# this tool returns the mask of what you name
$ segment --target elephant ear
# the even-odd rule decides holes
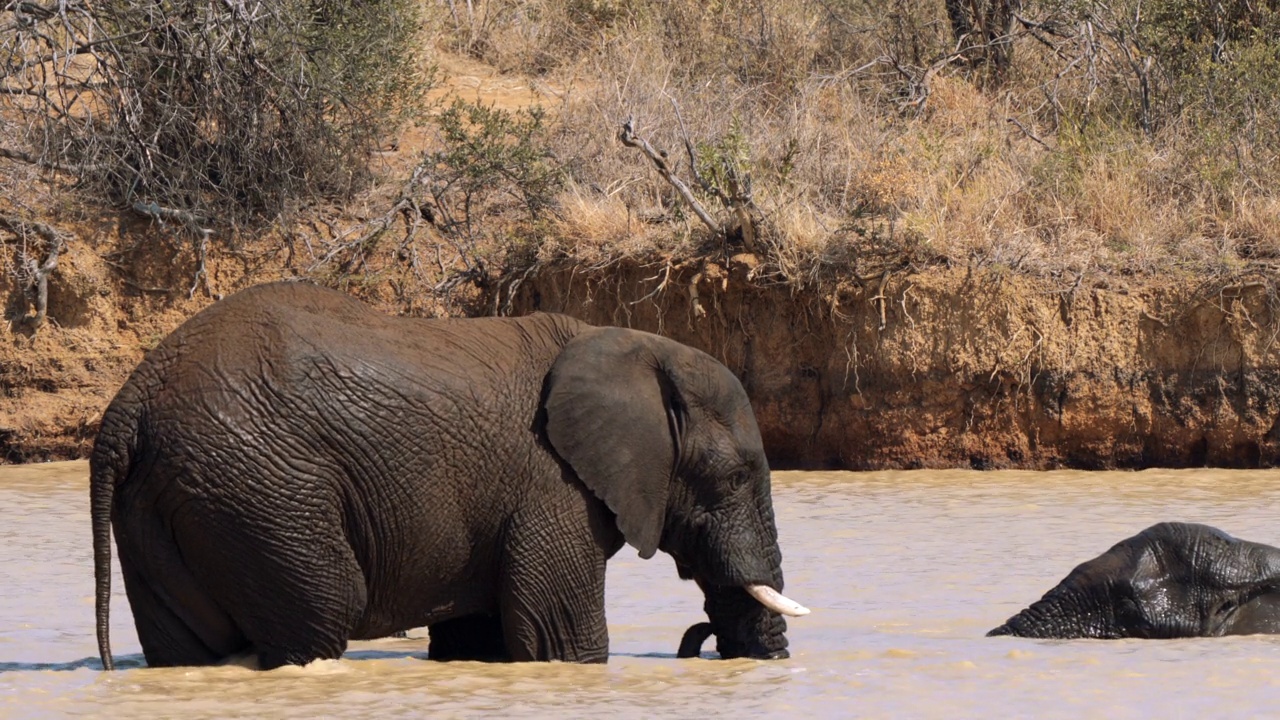
[[[675,343],[647,333],[617,328],[594,328],[579,335],[565,347],[549,373],[545,403],[547,436],[555,450],[572,468],[582,482],[611,509],[625,538],[646,560],[655,554],[663,531],[669,488],[678,450],[678,428],[683,421],[673,383],[665,371],[663,357]]]

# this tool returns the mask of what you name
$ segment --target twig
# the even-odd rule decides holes
[[[1051,147],[1044,141],[1033,133],[1017,119],[1013,117],[1006,118],[1007,122],[1014,124],[1017,127],[1030,139],[1036,142],[1048,150],[1053,151],[1053,148]]]

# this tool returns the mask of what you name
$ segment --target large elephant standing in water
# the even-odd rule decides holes
[[[606,561],[627,542],[647,559],[660,549],[673,557],[680,577],[698,581],[722,657],[786,658],[785,615],[808,612],[785,597],[766,457],[747,396],[730,370],[700,351],[644,332],[592,327],[562,315],[430,321],[384,316],[342,293],[303,283],[274,283],[242,291],[196,314],[149,353],[106,409],[90,463],[98,639],[104,667],[112,667],[107,627],[110,590],[110,536],[113,527],[125,584],[146,661],[154,666],[211,664],[248,651],[266,668],[340,656],[350,641],[430,625],[432,657],[605,662],[608,654],[604,585]]]
[[[1040,638],[1162,638],[1199,637],[1280,632],[1280,548],[1239,540],[1211,526],[1185,523],[1159,523],[1115,545],[1105,553],[1076,567],[1065,579],[1036,602],[987,634]]]

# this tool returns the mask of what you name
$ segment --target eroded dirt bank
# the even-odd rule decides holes
[[[892,274],[863,284],[845,283],[803,290],[748,282],[756,258],[740,254],[725,265],[703,262],[672,268],[630,265],[593,272],[575,266],[545,267],[527,277],[503,301],[516,313],[540,310],[565,312],[599,324],[618,324],[661,333],[711,352],[739,375],[752,398],[771,462],[785,468],[1047,467],[1270,466],[1280,461],[1280,359],[1276,345],[1278,300],[1268,282],[1252,281],[1194,286],[1175,278],[1113,287],[1102,281],[1060,282],[1027,278],[990,269],[942,268]]]
[[[1127,281],[1035,279],[997,270],[935,267],[859,282],[832,282],[803,288],[764,284],[751,277],[757,259],[745,253],[726,261],[628,262],[597,270],[567,263],[546,265],[498,285],[498,294],[477,305],[488,312],[560,311],[597,324],[615,324],[657,332],[711,352],[739,375],[752,398],[772,463],[779,468],[1053,467],[1270,466],[1280,462],[1280,296],[1262,279],[1198,285],[1179,279]],[[101,411],[146,349],[220,293],[298,273],[287,259],[246,249],[210,260],[208,292],[189,297],[190,264],[182,251],[147,252],[148,261],[130,261],[131,273],[113,271],[111,257],[86,244],[70,250],[49,283],[49,323],[34,334],[22,328],[22,292],[0,283],[8,304],[7,338],[0,350],[0,456],[9,462],[82,457],[88,453]],[[429,316],[443,312],[439,303],[406,296],[393,271],[343,286],[388,311]]]

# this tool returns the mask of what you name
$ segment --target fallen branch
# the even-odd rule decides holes
[[[666,154],[657,152],[647,141],[635,135],[633,127],[633,118],[628,118],[618,136],[623,145],[639,149],[650,159],[664,179],[677,191],[703,223],[715,234],[720,235],[724,234],[724,228],[712,218],[696,199],[688,186],[676,176],[666,161]]]

